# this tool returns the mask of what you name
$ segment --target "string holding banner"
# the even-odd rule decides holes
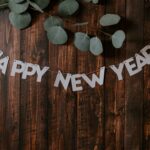
[[[96,84],[100,85],[100,86],[104,84],[105,75],[106,73],[106,69],[111,69],[116,75],[118,80],[123,80],[123,70],[126,69],[130,76],[132,76],[142,71],[143,67],[150,64],[150,54],[149,49],[150,51],[150,45],[148,45],[141,49],[139,53],[136,53],[134,57],[129,58],[119,64],[115,65],[107,66],[109,67],[104,66],[93,72],[89,73],[79,73],[75,74],[69,73],[65,73],[59,70],[58,71],[50,70],[52,69],[48,66],[41,67],[41,65],[24,62],[20,60],[14,60],[12,66],[10,73],[10,76],[16,76],[17,74],[21,74],[21,78],[23,79],[27,79],[28,77],[36,75],[37,77],[36,81],[40,83],[47,72],[55,72],[57,73],[56,78],[54,82],[54,87],[59,87],[61,84],[65,90],[67,90],[71,82],[72,90],[75,92],[84,90],[83,89],[82,82],[82,80],[87,83],[89,87],[94,88],[96,87]],[[2,50],[0,50],[0,57],[2,57],[0,60],[0,71],[5,75],[7,71],[7,67],[9,62],[9,56],[5,56]],[[90,73],[92,76],[90,79],[88,76]],[[99,75],[94,74],[99,71]]]

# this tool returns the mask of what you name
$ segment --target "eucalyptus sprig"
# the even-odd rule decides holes
[[[67,42],[68,38],[66,31],[64,29],[64,25],[63,21],[60,17],[56,16],[50,16],[44,23],[44,27],[47,32],[48,39],[54,44],[64,44]],[[92,54],[97,56],[103,53],[103,46],[102,42],[100,38],[96,36],[90,36],[86,33],[78,32],[75,33],[74,42],[74,46],[81,51],[84,52],[90,51]],[[125,34],[123,30],[119,30],[115,31],[113,35],[110,34],[105,32],[100,29],[99,31],[106,35],[111,39],[113,47],[118,49],[121,48],[125,40]],[[119,15],[113,14],[107,14],[103,16],[102,16],[99,21],[99,24],[104,27],[112,26],[117,24],[120,22],[121,18]],[[87,23],[84,25],[88,25]]]
[[[9,15],[9,19],[12,25],[19,29],[23,29],[29,26],[31,22],[31,16],[29,12],[28,11],[29,8],[34,8],[34,10],[36,10],[42,13],[43,13],[43,9],[47,7],[49,5],[50,1],[51,0],[9,0],[8,4],[8,8],[9,7],[11,11]]]
[[[59,44],[57,45],[64,44],[67,42],[68,38],[67,32],[65,31],[64,26],[63,20],[61,18],[57,16],[50,16],[49,19],[48,17],[44,23],[44,29],[46,30],[48,39],[54,44]],[[79,7],[79,5],[78,1],[74,0],[65,0],[61,2],[60,2],[58,7],[58,11],[59,15],[64,17],[73,15],[74,14],[78,11]]]
[[[59,4],[58,5],[58,12],[59,16],[51,16],[51,15],[45,20],[44,24],[44,28],[47,33],[48,40],[52,43],[58,45],[65,44],[68,40],[68,35],[65,29],[64,25],[64,21],[62,17],[66,17],[74,15],[79,9],[80,7],[78,0],[60,0]],[[7,6],[11,9],[10,10],[9,18],[12,25],[19,29],[23,29],[29,26],[32,20],[31,15],[28,10],[31,8],[41,13],[45,12],[43,10],[49,5],[50,1],[51,0],[0,0],[0,8],[2,8]],[[90,51],[93,55],[98,55],[102,54],[103,50],[103,45],[101,40],[100,37],[96,36],[95,35],[91,36],[86,33],[78,32],[76,32],[74,36],[74,46],[81,51],[84,52]],[[123,30],[119,30],[115,31],[113,35],[110,34],[103,31],[99,27],[99,31],[104,34],[108,36],[111,40],[114,47],[115,48],[121,48],[126,38],[125,33]],[[98,22],[99,22],[100,27],[106,27],[115,25],[119,23],[121,19],[120,15],[114,14],[107,14],[103,16],[102,16]],[[84,0],[82,1],[91,2],[98,5],[99,1],[100,0]],[[86,25],[88,25],[88,22],[84,23],[76,23],[75,26]]]
[[[89,51],[93,54],[97,56],[98,55],[100,55],[103,51],[103,47],[101,39],[98,37],[97,36],[91,37],[87,34],[85,33],[77,32],[76,34],[75,32],[75,36],[74,43],[75,47],[81,51],[86,52],[84,51]],[[117,49],[121,48],[124,42],[126,37],[124,31],[122,30],[117,30],[113,35],[106,33],[101,30],[99,31],[103,33],[108,36],[109,36],[112,41],[112,46],[113,44],[114,48],[118,48]],[[107,14],[101,17],[99,22],[101,26],[105,27],[115,25],[119,23],[121,19],[122,18],[118,15],[114,14]]]

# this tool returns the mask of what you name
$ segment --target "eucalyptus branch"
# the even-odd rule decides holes
[[[83,26],[88,25],[88,22],[83,22],[74,24],[72,25],[76,26]],[[100,29],[97,30],[107,36],[111,37],[112,35]]]
[[[79,1],[77,0],[64,0],[60,2],[58,8],[58,12],[56,13],[55,8],[53,9],[49,12],[48,13],[43,11],[49,5],[51,0],[40,0],[36,1],[28,0],[23,0],[23,2],[19,3],[17,3],[21,1],[9,0],[9,6],[10,10],[9,19],[12,25],[19,29],[23,29],[29,26],[32,18],[30,12],[28,12],[29,8],[38,11],[47,15],[48,15],[48,17],[44,22],[44,28],[47,33],[47,37],[50,42],[57,45],[62,45],[68,42],[69,36],[64,28],[65,26],[69,31],[69,28],[75,32],[74,39],[74,46],[78,49],[82,51],[89,51],[96,56],[101,54],[103,51],[103,47],[101,39],[102,38],[101,33],[107,36],[108,36],[110,40],[111,38],[112,44],[115,48],[121,48],[122,45],[125,40],[125,32],[121,30],[117,30],[116,32],[111,35],[111,34],[104,31],[103,31],[101,27],[105,27],[115,25],[119,23],[121,19],[120,15],[114,14],[107,14],[102,16],[97,22],[94,27],[86,21],[81,22],[77,22],[66,19],[63,17],[67,17],[71,16],[76,13],[79,9]],[[4,3],[0,5],[0,7],[4,7],[8,6],[7,0],[5,0],[5,2]]]

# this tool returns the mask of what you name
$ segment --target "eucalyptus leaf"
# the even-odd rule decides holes
[[[63,21],[60,17],[54,16],[50,16],[49,19],[48,17],[44,23],[44,28],[47,32],[49,29],[50,28],[53,26],[59,26],[63,27]]]
[[[103,53],[103,48],[101,40],[97,37],[94,37],[90,39],[90,52],[95,55],[97,56]]]
[[[11,11],[12,11],[19,14],[24,12],[28,9],[29,5],[30,4],[26,1],[22,3],[15,3],[15,1],[13,0],[9,0],[9,4],[8,5]]]
[[[119,15],[115,14],[107,14],[103,16],[102,16],[100,20],[100,24],[103,26],[109,26],[117,24],[120,22],[121,18]]]
[[[99,0],[92,0],[92,3],[97,4],[99,3]]]
[[[62,2],[59,4],[59,6],[58,10],[60,15],[65,16],[70,16],[74,14],[79,8],[79,3],[75,0],[66,0]]]
[[[121,48],[123,44],[123,43],[125,40],[126,36],[124,32],[125,31],[119,30],[115,32],[112,36],[112,43],[115,48]]]
[[[14,0],[15,3],[21,3],[25,1],[26,0]]]
[[[22,14],[17,14],[13,12],[10,12],[9,17],[9,19],[12,25],[19,29],[23,29],[29,26],[29,25],[31,21],[31,15],[28,13],[27,12]]]
[[[34,1],[41,9],[45,9],[47,6],[48,8],[48,6],[50,2],[50,0],[34,0]]]
[[[75,47],[82,51],[88,51],[90,47],[90,37],[86,34],[81,32],[77,32],[76,34],[75,32],[75,36],[74,43]]]
[[[91,2],[93,0],[82,0],[85,2]]]
[[[54,26],[50,28],[49,29],[47,33],[48,39],[54,44],[59,44],[57,45],[65,44],[67,42],[68,38],[68,36],[65,30],[60,26]]]

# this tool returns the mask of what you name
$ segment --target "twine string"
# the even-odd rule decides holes
[[[72,73],[66,72],[62,70],[57,68],[58,69],[53,70],[55,69],[48,68],[50,69],[48,71],[53,73],[57,73],[56,74],[60,71],[61,71],[61,73],[65,75],[70,74],[75,74],[77,73]],[[113,65],[108,65],[110,66],[103,66],[97,67],[99,68],[94,71],[88,72],[89,73],[85,73],[83,74],[90,75],[94,73],[96,73],[100,71],[100,68],[105,67],[105,69],[107,69],[111,67]],[[9,56],[6,56],[2,50],[0,50],[0,57],[7,57]],[[113,64],[114,66],[118,66],[120,63],[115,63],[117,64]],[[138,53],[137,52],[133,58],[138,54],[141,54],[139,53],[141,52]],[[43,68],[44,67],[46,66],[39,66]],[[150,43],[148,44],[147,45],[147,46],[150,45]],[[121,63],[122,63],[126,62],[124,61],[122,62]],[[82,74],[81,72],[80,74]]]

